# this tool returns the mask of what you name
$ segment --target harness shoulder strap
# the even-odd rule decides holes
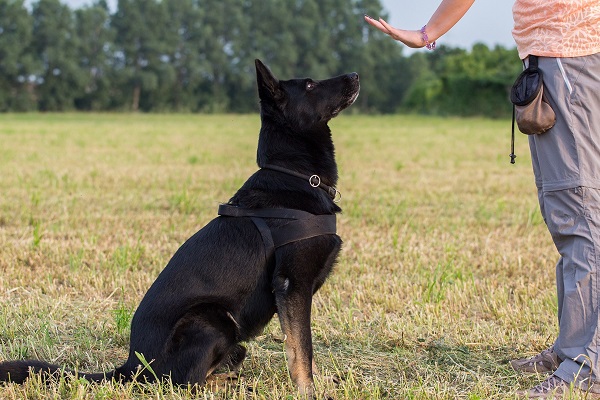
[[[275,248],[297,241],[323,235],[336,234],[336,215],[313,215],[311,218],[307,219],[294,220],[280,227],[271,230]]]
[[[271,231],[263,218],[255,217],[251,217],[251,219],[258,230],[262,238],[265,249],[265,257],[268,263],[275,251],[275,247]]]

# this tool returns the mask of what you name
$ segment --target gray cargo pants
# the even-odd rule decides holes
[[[539,67],[544,75],[545,90],[557,117],[556,125],[546,133],[529,137],[535,181],[537,187],[541,211],[560,256],[556,267],[559,333],[553,349],[564,360],[554,374],[567,382],[577,381],[585,389],[590,383],[594,383],[592,391],[600,393],[600,314],[599,310],[600,296],[599,278],[600,270],[600,53],[590,56],[567,58],[539,58]]]

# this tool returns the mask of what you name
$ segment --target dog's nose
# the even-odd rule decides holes
[[[352,80],[359,80],[359,76],[358,73],[354,72],[353,72],[349,74],[348,73],[348,78]]]

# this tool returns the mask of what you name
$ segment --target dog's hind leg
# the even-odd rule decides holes
[[[246,348],[238,344],[234,346],[221,365],[211,374],[207,378],[206,383],[211,389],[218,388],[225,390],[233,382],[241,378],[239,374],[241,366],[246,354]]]
[[[203,385],[207,377],[220,365],[227,362],[227,358],[232,352],[236,354],[239,350],[236,343],[237,327],[229,314],[222,307],[211,305],[200,305],[189,311],[177,324],[174,328],[170,338],[165,356],[164,370],[175,384],[193,384]],[[242,356],[246,354],[244,349]],[[235,360],[241,364],[241,360]]]
[[[227,372],[236,374],[238,373],[245,358],[247,350],[244,346],[237,344],[232,349],[226,357],[222,364],[217,368],[226,368]]]

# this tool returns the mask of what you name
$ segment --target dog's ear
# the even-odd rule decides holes
[[[257,77],[257,81],[259,97],[262,101],[263,100],[271,98],[277,100],[281,98],[283,94],[279,84],[279,80],[273,75],[269,68],[265,65],[258,59],[256,59],[255,62]]]

